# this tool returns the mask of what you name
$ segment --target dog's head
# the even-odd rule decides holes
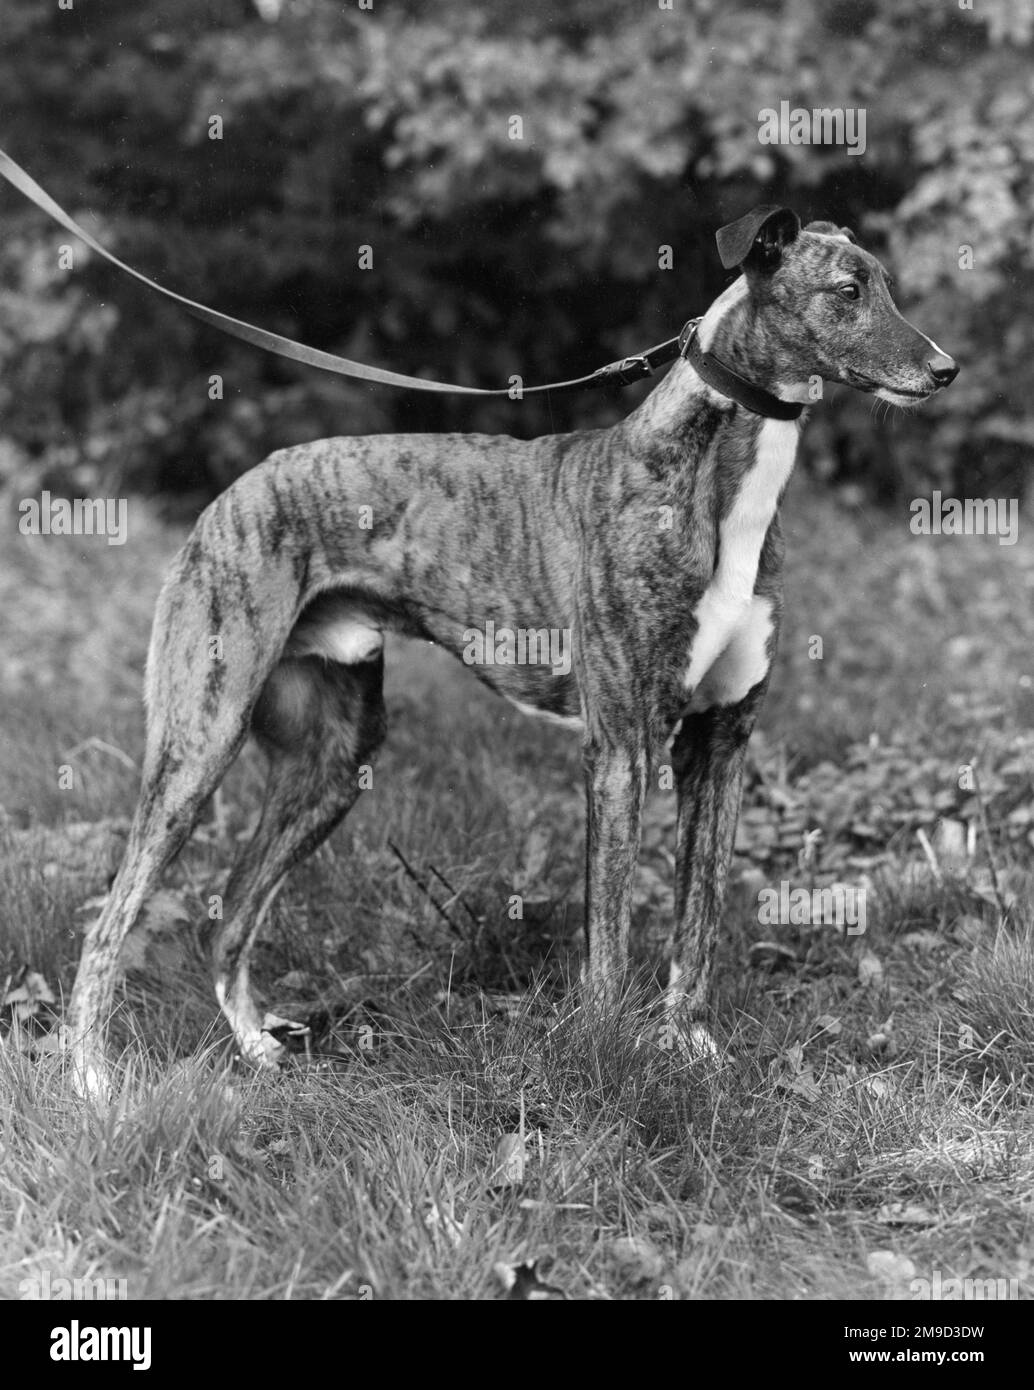
[[[959,372],[955,361],[901,316],[891,296],[892,281],[878,260],[856,244],[851,231],[820,220],[803,227],[790,209],[764,205],[718,231],[716,238],[723,266],[743,268],[757,329],[763,333],[772,358],[794,378],[805,379],[816,374],[824,379],[844,383],[901,406],[920,402],[949,384]]]

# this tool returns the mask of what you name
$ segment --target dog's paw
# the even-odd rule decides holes
[[[114,1092],[114,1084],[108,1063],[102,1052],[81,1043],[68,1043],[66,1035],[61,1040],[61,1051],[67,1059],[68,1070],[74,1092],[79,1098],[105,1107],[110,1105]]]
[[[715,1069],[720,1068],[725,1064],[726,1059],[710,1031],[702,1023],[681,1019],[669,1013],[659,1025],[656,1037],[657,1046],[662,1051],[686,1061],[696,1062],[703,1061]]]
[[[249,1063],[263,1070],[275,1070],[279,1068],[290,1050],[296,1050],[311,1034],[307,1025],[266,1012],[259,1029],[238,1036],[238,1045],[242,1055]]]
[[[723,1065],[724,1058],[711,1032],[701,1023],[692,1023],[688,1027],[679,1029],[679,1047],[683,1054],[692,1060],[705,1060],[716,1066]]]
[[[305,1050],[311,1041],[312,1031],[308,1024],[288,1019],[268,1012],[264,1015],[261,1033],[279,1047],[281,1055],[286,1052]]]
[[[248,1064],[261,1070],[277,1070],[285,1054],[285,1048],[274,1036],[264,1031],[252,1036],[238,1037],[237,1041],[240,1055]]]

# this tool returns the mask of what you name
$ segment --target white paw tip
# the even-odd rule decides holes
[[[692,1024],[685,1039],[685,1046],[690,1055],[715,1060],[720,1059],[720,1052],[717,1044],[707,1028],[699,1024]]]

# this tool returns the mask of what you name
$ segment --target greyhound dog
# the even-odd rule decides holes
[[[712,963],[738,810],[745,748],[767,687],[780,620],[782,545],[777,509],[794,464],[802,405],[821,393],[821,380],[842,382],[898,405],[920,402],[955,379],[957,364],[897,312],[882,265],[831,222],[801,223],[788,209],[763,206],[717,233],[721,260],[743,272],[683,335],[682,351],[668,375],[627,418],[610,428],[532,439],[466,434],[336,438],[285,449],[244,475],[206,509],[174,563],[158,600],[146,673],[147,736],[141,791],[124,858],[100,917],[88,930],[66,1025],[80,1086],[103,1087],[103,1030],[111,1008],[120,944],[251,731],[269,758],[268,780],[259,824],[231,870],[214,942],[215,991],[242,1053],[259,1065],[276,1065],[283,1046],[265,1027],[248,979],[251,945],[284,875],[324,840],[352,807],[386,726],[382,689],[384,635],[388,630],[432,640],[474,665],[477,676],[523,711],[546,716],[580,732],[587,786],[586,986],[611,1004],[625,969],[642,811],[652,761],[669,742],[678,798],[676,904],[668,1000],[692,1032],[706,1015]],[[491,633],[538,634],[534,658],[522,662],[490,648]],[[557,661],[555,634],[570,646],[569,660]]]

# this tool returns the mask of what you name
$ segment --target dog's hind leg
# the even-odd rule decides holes
[[[271,762],[259,826],[231,872],[225,896],[223,920],[214,945],[215,990],[243,1055],[259,1065],[276,1065],[283,1050],[279,1042],[262,1029],[262,1016],[251,993],[248,962],[252,945],[265,914],[286,873],[318,847],[351,808],[361,789],[361,771],[382,741],[386,726],[383,699],[383,658],[379,650],[372,658],[345,665],[316,655],[285,659],[272,672],[253,712],[253,730]]]
[[[88,928],[63,1030],[72,1058],[73,1081],[81,1094],[103,1097],[107,1090],[107,1069],[104,1058],[104,1032],[119,971],[119,955],[122,944],[165,869],[191,833],[206,797],[216,788],[245,735],[243,728],[238,740],[209,747],[207,759],[173,763],[164,762],[147,775],[121,867],[111,887],[100,917]]]
[[[203,807],[247,737],[252,708],[291,631],[299,593],[288,561],[253,566],[260,578],[250,580],[238,556],[208,533],[219,522],[213,511],[204,517],[174,564],[157,605],[148,660],[148,726],[141,789],[123,861],[99,918],[89,926],[63,1032],[72,1058],[74,1084],[83,1093],[104,1095],[107,1088],[103,1043],[117,978],[119,950],[163,871],[188,838]]]
[[[248,708],[223,706],[214,718],[206,718],[203,699],[186,683],[175,706],[152,712],[141,790],[123,859],[99,918],[88,928],[64,1029],[71,1052],[74,1082],[80,1093],[103,1096],[108,1088],[103,1052],[104,1032],[118,974],[120,949],[162,873],[190,835],[205,802],[218,785],[247,735]]]

